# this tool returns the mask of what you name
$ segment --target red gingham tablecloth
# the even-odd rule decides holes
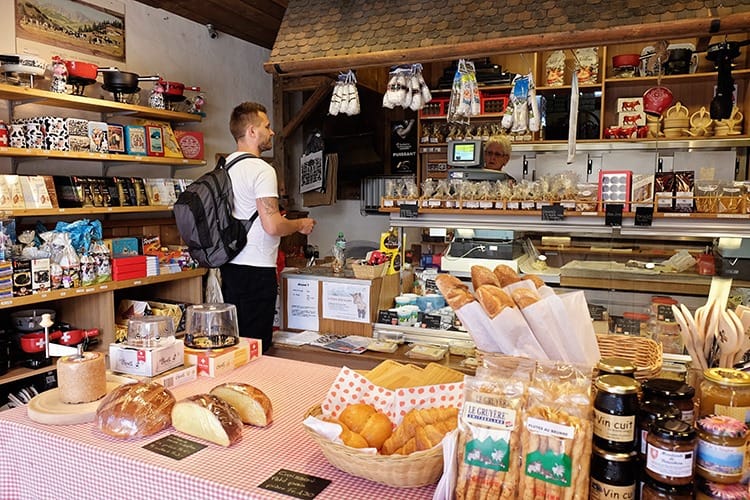
[[[0,413],[0,500],[89,499],[128,500],[285,498],[293,498],[257,487],[282,468],[327,479],[332,481],[317,498],[334,500],[401,499],[433,498],[434,485],[418,488],[393,488],[347,474],[330,465],[315,442],[308,436],[301,423],[307,410],[320,402],[338,372],[338,368],[265,356],[221,377],[200,379],[171,389],[177,399],[208,391],[218,383],[232,381],[251,383],[264,391],[272,401],[274,421],[267,429],[245,426],[241,442],[227,448],[209,442],[207,447],[179,461],[147,450],[143,446],[171,433],[180,434],[172,428],[155,435],[136,440],[120,440],[103,435],[92,423],[56,426],[36,423],[27,417],[25,408],[18,408]],[[203,440],[181,435],[195,441]]]

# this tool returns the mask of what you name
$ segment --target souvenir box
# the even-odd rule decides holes
[[[127,154],[136,155],[147,155],[146,137],[146,132],[145,127],[136,125],[129,125],[124,127],[125,147]]]
[[[120,125],[112,124],[108,124],[108,133],[109,153],[118,153],[122,154],[125,153],[124,131],[124,127]]]
[[[189,159],[204,160],[204,140],[202,132],[178,130],[175,130],[175,135],[183,156]]]
[[[103,122],[98,122],[90,121],[88,124],[88,134],[90,141],[90,151],[94,153],[109,153],[108,134],[108,125]]]
[[[152,156],[162,157],[165,155],[164,146],[163,131],[162,127],[159,126],[145,125],[146,139],[147,155]]]

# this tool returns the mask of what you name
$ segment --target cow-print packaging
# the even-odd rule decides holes
[[[65,118],[47,116],[49,117],[44,117],[44,122],[46,133],[45,139],[46,149],[61,151],[68,151],[69,149],[68,130]]]
[[[8,124],[9,138],[9,143],[10,147],[15,148],[26,148],[26,142],[25,129],[23,124],[18,123]]]

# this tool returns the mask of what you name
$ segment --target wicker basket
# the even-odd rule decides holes
[[[443,453],[442,446],[438,446],[430,450],[413,453],[409,455],[375,455],[364,453],[352,448],[327,440],[305,426],[307,433],[320,447],[324,455],[333,466],[347,473],[379,483],[394,487],[418,487],[436,483],[442,475],[443,463]],[[319,404],[309,409],[305,417],[312,416],[317,417],[322,414]]]
[[[655,377],[661,371],[662,365],[662,345],[649,338],[626,335],[614,334],[598,334],[597,339],[600,351],[602,357],[618,357],[626,359],[632,362],[636,367],[635,377],[639,380],[643,380]]]
[[[385,276],[387,269],[387,264],[371,265],[367,265],[363,264],[353,263],[352,265],[352,269],[356,278],[361,279],[372,279],[380,277]]]

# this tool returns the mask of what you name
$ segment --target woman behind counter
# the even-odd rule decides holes
[[[484,149],[484,157],[485,169],[492,170],[501,171],[509,161],[512,148],[511,140],[505,135],[493,135],[485,142]],[[516,183],[516,179],[504,172],[507,176],[506,180],[514,184]]]

